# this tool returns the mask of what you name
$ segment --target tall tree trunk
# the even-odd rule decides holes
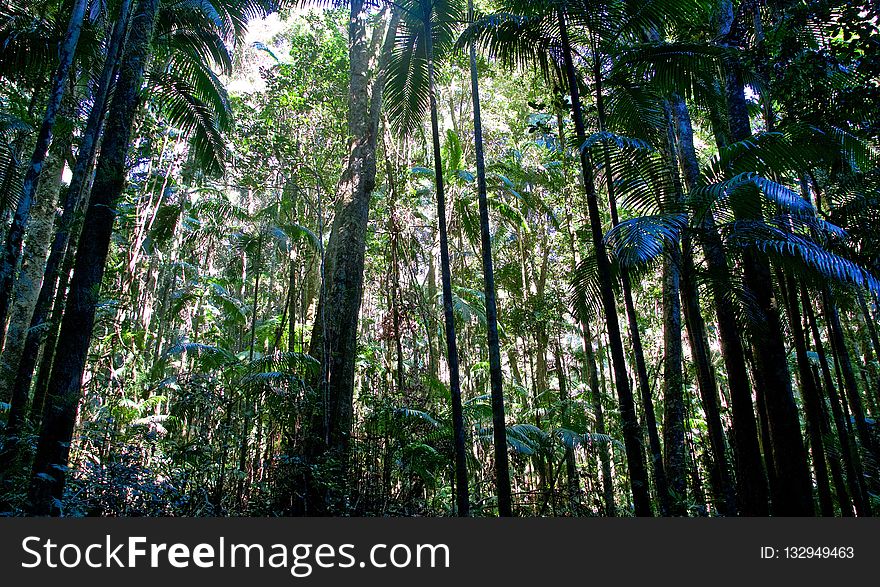
[[[613,290],[611,270],[604,243],[604,236],[590,154],[587,149],[580,149],[580,157],[583,186],[585,190],[589,214],[593,249],[596,259],[603,308],[608,334],[620,411],[635,514],[639,516],[652,516],[647,474],[645,464],[641,430],[636,413],[634,400],[629,382]],[[573,115],[578,144],[583,145],[586,140],[586,134],[581,107],[577,74],[574,66],[572,51],[567,31],[567,25],[564,13],[559,9],[558,14],[563,56],[572,103]]]
[[[746,287],[755,298],[761,319],[750,328],[749,334],[755,349],[756,367],[767,391],[766,398],[767,417],[771,435],[776,473],[773,477],[780,484],[776,493],[779,497],[771,504],[774,515],[810,516],[814,514],[810,475],[789,373],[780,319],[772,285],[772,276],[768,261],[752,249],[743,252],[743,267]],[[725,85],[731,140],[742,141],[751,136],[751,131],[740,64],[731,58],[727,63]],[[729,46],[739,46],[743,37],[742,23],[733,14],[731,1],[725,0],[722,6],[721,36]],[[736,220],[749,220],[752,216],[751,210],[761,209],[752,205],[734,206]],[[739,16],[750,11],[742,10]]]
[[[64,160],[63,155],[53,151],[49,156],[36,193],[36,200],[28,227],[21,271],[15,286],[15,293],[0,365],[0,382],[4,391],[9,389],[21,360],[28,327],[40,289],[49,242],[52,236],[55,207],[59,193]],[[19,453],[20,439],[27,401],[27,387],[22,394],[9,394],[10,410],[5,431],[6,441],[0,454],[0,478],[13,472]]]
[[[20,271],[15,285],[0,365],[2,381],[4,391],[9,390],[14,379],[25,345],[27,333],[39,295],[54,225],[56,205],[61,187],[61,177],[64,165],[64,148],[58,148],[61,141],[56,140],[47,159],[36,192],[35,202],[30,215]]]
[[[581,373],[582,380],[588,383],[590,404],[595,420],[595,432],[602,435],[607,435],[604,412],[602,404],[602,391],[600,386],[597,362],[592,343],[593,336],[590,327],[589,318],[582,310],[574,312],[573,317],[580,325],[584,358]],[[598,446],[599,458],[602,477],[602,491],[604,510],[604,515],[608,517],[616,516],[616,508],[613,483],[611,472],[611,455],[608,443],[600,442]],[[573,264],[573,270],[578,266],[580,258],[575,243],[573,228],[573,218],[570,207],[566,206],[567,221],[566,228],[569,246]],[[564,130],[564,125],[562,112],[560,107],[556,112],[560,146],[562,150],[563,166],[565,170],[568,157]]]
[[[102,126],[111,83],[118,66],[131,6],[131,0],[123,0],[108,46],[104,65],[94,93],[93,104],[83,134],[70,182],[62,206],[62,211],[45,266],[42,283],[31,319],[23,349],[12,386],[9,431],[13,432],[22,424],[27,413],[28,394],[35,371],[46,324],[56,295],[56,284],[59,280],[59,270],[64,263],[76,214],[87,195],[85,188],[86,178],[94,160]],[[52,360],[57,330],[54,326],[50,344],[46,344],[44,351],[47,377]],[[42,416],[42,400],[35,406],[37,413],[30,418],[35,422]],[[57,290],[63,293],[66,288],[66,283]]]
[[[697,376],[697,381],[706,420],[711,449],[710,481],[715,493],[714,503],[720,514],[728,516],[736,514],[736,497],[727,462],[723,425],[721,420],[716,379],[711,366],[708,340],[699,302],[694,261],[694,250],[690,231],[687,227],[680,235],[681,252],[675,247],[670,258],[665,260],[670,269],[678,272],[679,290],[683,313]],[[685,196],[680,174],[679,151],[676,147],[676,125],[672,107],[687,108],[679,95],[673,95],[670,101],[663,101],[663,110],[666,122],[666,133],[664,149],[672,176],[676,202],[681,206],[685,204]],[[692,183],[697,184],[697,177]]]
[[[840,447],[840,453],[843,463],[850,495],[858,515],[863,516],[871,516],[871,509],[863,473],[857,453],[851,441],[838,394],[833,381],[830,367],[821,338],[814,310],[805,284],[801,283],[800,293],[801,299],[801,305],[806,315],[807,321],[819,361],[823,381],[831,411],[831,416]],[[846,507],[842,503],[840,508]]]
[[[456,456],[456,479],[458,483],[457,503],[460,516],[466,490],[461,484],[462,479],[467,484],[466,463],[462,457],[465,437],[460,383],[459,364],[452,296],[450,262],[446,216],[446,207],[436,91],[433,48],[432,15],[428,14],[424,23],[424,40],[427,59],[432,148],[435,182],[435,192],[437,208],[440,255],[441,286],[443,302],[445,335],[446,341],[453,421],[453,440]],[[499,494],[499,515],[511,515],[509,502],[503,503]],[[506,471],[506,435],[502,445]]]
[[[400,269],[400,228],[398,216],[398,201],[399,195],[395,180],[396,166],[392,165],[389,151],[391,144],[389,137],[389,131],[386,125],[385,132],[385,145],[386,179],[391,197],[388,226],[391,251],[390,266],[391,282],[391,291],[389,292],[396,358],[396,388],[398,393],[403,393],[405,382],[405,376],[401,314],[401,301],[402,297]]]
[[[681,317],[679,293],[680,289],[680,277],[679,273],[680,253],[676,244],[664,260],[663,273],[663,311],[664,353],[663,362],[664,376],[663,380],[664,388],[664,467],[667,474],[670,494],[670,515],[683,516],[687,515],[687,469],[685,459],[685,410],[683,388],[681,326]]]
[[[378,71],[371,84],[369,79],[371,57],[366,36],[362,0],[355,0],[351,5],[349,24],[350,77],[348,122],[349,152],[343,173],[337,187],[340,199],[333,223],[324,261],[324,286],[321,290],[310,343],[310,353],[321,360],[323,374],[319,383],[318,405],[314,406],[306,448],[306,459],[313,464],[321,462],[332,463],[334,470],[329,472],[344,485],[347,475],[351,431],[359,312],[362,300],[365,245],[370,199],[375,186],[377,136],[382,90],[384,84],[382,64],[391,50],[398,16],[397,10],[393,11],[382,49]],[[341,506],[342,496],[327,493],[314,486],[314,479],[309,479],[310,503],[306,503],[307,513],[320,514]],[[323,504],[316,490],[323,494]]]
[[[632,291],[632,286],[629,275],[624,271],[621,276],[621,285],[636,374],[637,387],[644,411],[644,425],[647,431],[650,466],[658,499],[659,513],[663,516],[668,515],[673,508],[672,498],[657,421],[639,324]],[[619,219],[610,151],[607,143],[603,143],[602,152],[612,227],[617,226]],[[600,132],[606,131],[605,112],[601,65],[598,57],[594,57],[594,84],[598,126]],[[676,483],[681,486],[680,479]]]
[[[876,447],[868,427],[851,360],[844,336],[839,314],[828,288],[824,289],[822,296],[822,307],[828,327],[832,348],[843,377],[842,384],[848,404],[852,414],[858,438],[863,447],[871,452],[877,460],[878,456]]]
[[[493,420],[493,434],[495,450],[496,488],[498,497],[499,515],[508,516],[512,514],[510,477],[509,475],[504,402],[502,385],[503,379],[497,318],[496,296],[488,208],[485,166],[482,139],[478,75],[475,46],[472,44],[469,50],[470,70],[474,125],[477,180],[482,262],[484,278],[484,288],[490,372],[490,385]],[[469,0],[469,12],[473,17],[473,0]]]
[[[125,184],[125,160],[129,145],[134,117],[138,106],[144,71],[150,52],[150,46],[158,9],[159,0],[139,0],[109,115],[107,133],[99,159],[90,202],[85,217],[68,298],[60,330],[56,359],[52,371],[29,492],[30,512],[37,515],[59,514],[57,506],[62,496],[69,453],[81,392],[82,376],[90,344],[98,296],[113,229],[116,205]]]
[[[818,494],[821,516],[830,517],[834,515],[824,443],[822,436],[822,424],[821,397],[815,384],[807,351],[806,340],[801,320],[802,316],[798,300],[798,287],[795,279],[792,275],[784,276],[780,273],[778,279],[783,289],[791,334],[795,350],[802,396],[807,418],[807,430]]]
[[[587,319],[581,318],[581,325],[585,363],[584,368],[590,391],[590,401],[596,424],[596,434],[607,435],[607,430],[602,402],[602,389],[600,385],[597,361],[592,345],[592,335]],[[605,516],[612,517],[617,516],[612,473],[611,451],[608,443],[601,442],[598,447],[602,478],[603,500],[605,511]]]
[[[59,48],[59,64],[54,75],[48,104],[37,137],[34,152],[24,179],[22,190],[11,225],[6,235],[6,239],[0,260],[0,335],[4,331],[15,277],[19,263],[25,231],[33,204],[39,178],[45,159],[48,154],[56,118],[59,111],[83,24],[88,0],[76,0],[73,6],[67,30]]]
[[[668,479],[670,515],[687,516],[687,473],[685,431],[685,406],[683,372],[680,282],[681,253],[678,242],[669,247],[663,260],[662,281],[662,298],[664,353],[663,359],[664,413],[664,467]],[[676,207],[683,202],[684,196],[679,178],[674,151],[671,123],[672,119],[668,104],[664,102],[663,107],[667,119],[665,148],[676,196]]]
[[[711,283],[722,354],[727,372],[734,430],[733,441],[738,507],[742,516],[767,516],[769,511],[767,479],[763,468],[758,438],[758,431],[743,346],[733,307],[728,296],[731,286],[726,258],[711,212],[707,212],[701,223],[700,234],[708,270],[713,276]],[[676,123],[679,148],[687,189],[692,192],[701,184],[699,168],[694,147],[693,130],[689,113],[685,102],[681,98],[672,101],[673,112]]]

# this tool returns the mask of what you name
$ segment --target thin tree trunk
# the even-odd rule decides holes
[[[577,472],[575,452],[573,446],[565,446],[564,459],[566,474],[566,498],[568,509],[571,513],[577,513],[581,495],[579,479]],[[570,429],[571,411],[571,398],[569,394],[568,380],[561,343],[557,339],[555,355],[555,366],[559,383],[559,399],[563,406],[563,426]]]
[[[727,263],[721,241],[710,212],[707,212],[701,223],[702,245],[708,270],[714,276],[711,282],[722,354],[726,367],[733,419],[733,440],[738,509],[742,516],[767,516],[769,511],[767,481],[761,460],[757,425],[743,347],[733,308],[727,296],[731,288]],[[680,98],[672,101],[673,112],[676,121],[679,149],[688,191],[693,191],[700,186],[700,173],[695,152],[691,119],[685,102]]]
[[[28,359],[22,357],[28,327],[39,292],[49,243],[52,235],[55,207],[59,194],[64,159],[62,154],[53,152],[49,155],[47,166],[42,175],[28,230],[21,271],[15,286],[15,292],[9,324],[2,354],[2,372],[0,378],[4,390],[8,390],[20,362]],[[12,472],[19,455],[21,433],[24,422],[27,400],[27,387],[22,394],[10,394],[10,411],[5,430],[6,441],[0,454],[0,478]]]
[[[56,283],[60,280],[64,283],[58,286],[57,291],[63,294],[66,287],[65,273],[59,271],[65,260],[75,216],[86,197],[86,177],[95,157],[112,79],[119,64],[119,57],[130,12],[131,0],[124,0],[112,33],[101,75],[94,94],[93,105],[89,115],[66,195],[62,207],[62,212],[45,267],[42,282],[11,391],[11,404],[8,430],[14,430],[23,423],[27,413],[28,394],[37,364],[40,346],[53,301],[56,296]],[[53,328],[52,344],[46,343],[43,353],[48,366],[44,369],[47,378],[54,351],[55,337],[57,333],[57,323]],[[32,414],[31,421],[37,422],[42,415],[42,400],[33,404],[37,414]]]
[[[624,271],[621,276],[621,284],[637,379],[637,387],[644,411],[644,425],[647,430],[650,465],[658,498],[659,512],[662,517],[670,514],[674,506],[670,492],[670,488],[658,426],[641,335],[629,275]],[[617,226],[619,222],[614,180],[609,148],[607,144],[602,144],[602,151],[612,227]],[[604,100],[602,82],[602,73],[598,57],[594,59],[594,74],[595,94],[598,124],[600,133],[606,131]],[[682,484],[679,479],[676,484],[681,488]]]
[[[90,203],[85,217],[67,303],[62,321],[56,359],[53,366],[34,464],[29,496],[30,512],[37,515],[57,514],[64,487],[69,452],[81,394],[82,377],[90,343],[99,291],[112,234],[116,203],[122,192],[125,181],[125,159],[131,137],[132,125],[138,105],[145,66],[150,54],[150,44],[158,11],[158,0],[139,0],[127,48],[120,70],[120,74],[110,111],[106,136],[99,160]]]
[[[584,354],[584,362],[582,366],[582,379],[588,383],[590,403],[595,421],[595,432],[602,435],[607,435],[598,370],[595,353],[592,347],[592,334],[590,329],[589,320],[582,312],[576,311],[573,317],[579,323],[582,337],[582,347]],[[598,442],[599,459],[602,475],[602,490],[605,517],[616,517],[616,509],[613,482],[611,474],[611,456],[608,443]],[[573,220],[570,207],[566,206],[567,221],[566,228],[571,255],[574,269],[579,265],[579,257],[575,242],[573,230]],[[557,109],[557,119],[560,147],[562,151],[564,169],[568,158],[561,109]],[[516,361],[511,361],[512,369],[516,368]]]
[[[64,165],[64,149],[57,148],[60,141],[56,141],[46,161],[46,166],[41,175],[29,221],[20,271],[15,285],[0,365],[3,388],[7,392],[12,386],[25,345],[27,333],[40,291],[55,218],[55,210],[61,186],[61,177]],[[11,399],[11,394],[6,398]]]
[[[592,347],[592,334],[590,330],[589,323],[586,319],[581,319],[581,326],[585,359],[584,369],[590,390],[590,400],[596,424],[596,434],[607,435],[607,430],[602,402],[602,386],[600,386],[599,375],[596,357]],[[602,473],[602,479],[603,498],[606,516],[613,517],[617,515],[612,474],[612,462],[609,443],[600,442],[598,447],[600,464]]]
[[[819,360],[823,380],[831,409],[831,413],[837,435],[850,493],[857,513],[861,516],[871,516],[871,509],[860,461],[854,445],[851,440],[841,404],[840,398],[833,381],[830,367],[821,338],[815,314],[805,285],[801,283],[801,303],[806,315],[809,326]]]
[[[678,266],[680,262],[680,254],[676,245],[670,255],[664,260],[663,273],[663,308],[664,356],[663,360],[664,376],[663,380],[664,388],[664,467],[667,474],[670,494],[670,515],[687,516],[687,476],[685,457],[685,411],[683,389],[681,326],[681,317],[679,293],[680,276]]]
[[[33,204],[39,178],[45,159],[48,155],[56,118],[59,111],[83,24],[88,0],[75,0],[67,30],[59,49],[59,64],[54,76],[48,105],[39,130],[33,155],[24,179],[22,190],[11,225],[7,233],[0,263],[0,336],[4,331],[15,277],[19,263],[25,231]]]
[[[588,150],[580,149],[580,157],[583,185],[586,195],[589,214],[593,247],[596,260],[602,301],[608,334],[620,411],[635,514],[639,516],[652,516],[648,482],[641,436],[641,430],[636,413],[634,400],[629,382],[613,290],[610,266],[606,252],[591,159]],[[558,15],[563,55],[572,103],[576,137],[580,146],[587,140],[581,107],[577,75],[574,64],[564,13],[559,9]]]
[[[736,515],[736,496],[727,461],[723,424],[721,420],[716,379],[711,366],[708,340],[699,302],[694,263],[694,251],[690,231],[687,227],[680,235],[681,252],[674,250],[672,260],[665,261],[671,265],[676,258],[680,260],[679,269],[680,298],[697,377],[698,386],[706,420],[712,454],[711,458],[710,481],[715,493],[714,505],[721,515]],[[679,151],[676,147],[676,125],[672,107],[686,108],[681,97],[674,94],[669,102],[664,101],[663,107],[666,123],[665,155],[668,159],[677,201],[681,206],[686,201],[679,171]],[[698,183],[695,177],[693,183]]]
[[[453,308],[446,214],[446,209],[436,93],[433,51],[432,15],[428,15],[425,22],[424,37],[427,59],[433,159],[435,179],[435,192],[437,207],[440,254],[441,286],[443,300],[444,320],[453,420],[453,439],[456,455],[456,478],[458,485],[457,501],[460,516],[467,485],[466,463],[462,457],[465,438],[460,384],[459,361]],[[499,494],[499,515],[511,515],[509,502],[503,503]],[[506,435],[502,445],[505,461],[506,453]],[[465,481],[463,488],[461,480]],[[470,510],[467,505],[465,511]]]
[[[811,366],[807,353],[806,339],[801,321],[801,311],[798,301],[798,287],[795,279],[790,275],[784,277],[780,274],[779,281],[784,287],[784,294],[800,379],[801,391],[807,418],[807,429],[819,500],[820,512],[821,516],[832,517],[834,513],[824,443],[822,436],[822,422],[821,397],[813,379]]]
[[[851,360],[844,336],[837,308],[832,299],[827,287],[822,293],[822,306],[829,331],[832,348],[843,377],[842,385],[854,420],[856,430],[860,443],[877,458],[878,456],[874,442],[868,427]]]
[[[769,262],[755,251],[746,249],[743,254],[743,267],[746,286],[756,300],[757,309],[760,313],[759,321],[750,328],[749,334],[755,349],[756,367],[767,391],[766,397],[767,417],[772,440],[773,461],[777,469],[774,477],[779,484],[777,492],[778,499],[773,500],[772,509],[775,515],[805,516],[814,515],[810,474],[792,389],[780,319],[774,296]],[[725,84],[731,140],[742,141],[752,136],[739,63],[732,59],[727,62]],[[743,33],[740,19],[733,17],[731,1],[725,0],[722,8],[721,35],[730,46],[739,46]],[[750,219],[754,205],[733,206],[737,221]]]
[[[487,329],[487,341],[489,354],[491,399],[493,419],[493,434],[495,450],[496,488],[498,498],[499,516],[512,516],[510,474],[509,476],[504,402],[502,385],[503,379],[497,318],[496,297],[487,196],[485,165],[483,152],[478,75],[475,47],[472,43],[469,53],[475,141],[475,148],[482,261]],[[473,0],[469,0],[469,12],[473,17]]]

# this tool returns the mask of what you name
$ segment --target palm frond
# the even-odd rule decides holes
[[[196,88],[187,81],[170,72],[161,75],[151,72],[147,77],[151,90],[150,97],[156,105],[160,115],[172,125],[189,135],[190,144],[196,158],[204,172],[211,175],[220,175],[225,167],[226,147],[223,138],[221,125],[227,118],[228,113],[221,114],[201,99]]]
[[[799,271],[814,271],[838,283],[867,289],[876,294],[880,294],[880,280],[856,263],[844,257],[829,251],[808,239],[767,223],[759,221],[740,221],[725,226],[723,233],[730,246],[757,249],[777,261],[789,264]]]
[[[638,217],[623,221],[609,231],[604,237],[609,253],[615,257],[620,266],[628,271],[646,268],[679,242],[681,231],[687,226],[687,215],[682,213]]]

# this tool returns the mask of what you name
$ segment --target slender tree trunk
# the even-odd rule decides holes
[[[822,306],[829,331],[832,348],[843,377],[842,385],[854,420],[855,427],[860,443],[877,458],[878,456],[874,442],[868,427],[851,360],[844,336],[839,314],[827,287],[822,295]]]
[[[392,166],[389,153],[390,141],[385,144],[386,178],[391,196],[389,225],[391,254],[391,265],[390,269],[391,277],[390,305],[392,314],[396,360],[396,388],[398,393],[403,393],[405,382],[405,373],[402,335],[401,306],[400,248],[400,228],[398,220],[398,191],[394,181],[395,170]],[[388,132],[387,127],[385,133],[387,138]]]
[[[783,276],[780,271],[779,281],[783,289],[790,328],[795,350],[802,396],[807,418],[807,430],[819,500],[820,512],[821,516],[832,517],[834,513],[824,443],[822,436],[822,422],[821,397],[813,379],[811,366],[807,352],[806,339],[801,321],[802,315],[798,300],[798,288],[795,278],[791,275]]]
[[[670,515],[687,516],[687,465],[686,461],[684,377],[683,372],[680,284],[681,253],[678,242],[669,247],[663,260],[662,283],[662,301],[664,344],[663,368],[664,402],[664,467],[668,479]],[[678,202],[683,202],[683,192],[679,179],[674,152],[670,109],[665,102],[662,106],[667,118],[666,153]]]
[[[870,504],[861,465],[856,449],[851,440],[840,398],[833,381],[830,367],[821,338],[815,313],[805,285],[801,283],[801,304],[806,314],[807,320],[818,356],[824,384],[831,410],[832,419],[837,435],[850,493],[858,516],[871,516]]]
[[[660,436],[658,428],[651,386],[649,380],[643,345],[629,275],[624,271],[621,276],[621,285],[637,380],[637,387],[644,411],[644,424],[647,431],[650,466],[658,499],[659,511],[661,516],[669,515],[674,507],[672,499]],[[609,148],[607,144],[602,144],[602,152],[612,227],[617,226],[619,221],[613,173]],[[606,132],[605,113],[601,65],[598,57],[594,57],[594,75],[595,95],[599,132]]]
[[[45,159],[48,154],[56,118],[59,111],[73,61],[89,0],[75,0],[67,30],[59,48],[59,64],[54,76],[48,105],[39,130],[33,155],[24,179],[22,190],[11,225],[7,233],[0,263],[0,333],[4,332],[15,277],[19,263],[25,231],[33,204],[39,178]]]
[[[30,215],[20,271],[15,285],[0,365],[4,391],[8,391],[15,376],[24,348],[27,332],[40,291],[55,218],[55,210],[61,186],[61,177],[64,165],[64,149],[57,146],[61,141],[56,140],[47,159],[36,192],[35,202]],[[6,398],[11,399],[11,394]]]
[[[572,316],[580,325],[584,358],[582,369],[582,380],[588,382],[590,403],[595,421],[595,433],[607,435],[598,370],[595,353],[592,347],[592,340],[593,336],[590,329],[589,318],[581,311],[576,311]],[[611,474],[611,456],[608,443],[598,443],[599,458],[602,475],[602,490],[604,510],[604,515],[608,517],[616,516],[616,509],[613,482]],[[573,228],[573,220],[570,207],[566,205],[567,222],[566,226],[569,246],[574,269],[579,265],[579,255],[575,243]],[[562,112],[557,109],[557,120],[560,146],[562,150],[563,166],[567,168],[566,164],[568,160]],[[512,360],[512,368],[516,366]]]
[[[772,285],[772,276],[768,261],[752,249],[743,252],[743,267],[746,286],[754,297],[760,313],[760,320],[750,328],[749,334],[755,349],[756,366],[765,385],[767,414],[772,441],[773,461],[777,469],[774,477],[779,484],[777,494],[779,498],[773,501],[772,508],[775,515],[810,516],[814,513],[809,469],[793,395],[780,319]],[[731,140],[742,141],[752,136],[739,63],[732,59],[727,62],[725,85]],[[733,17],[731,1],[725,0],[722,10],[721,33],[727,44],[734,46],[740,45],[743,33],[740,19]],[[749,220],[754,206],[735,206],[734,214],[738,220]]]
[[[21,360],[28,326],[39,292],[48,247],[52,234],[55,207],[58,197],[64,160],[62,154],[52,152],[49,156],[46,167],[41,175],[36,200],[29,223],[21,270],[15,286],[15,292],[10,319],[2,355],[2,371],[0,377],[4,390],[8,389]],[[10,394],[10,410],[5,431],[6,441],[0,454],[0,478],[16,470],[15,463],[19,457],[20,440],[27,402],[27,387],[23,395]]]
[[[111,83],[118,66],[131,6],[131,0],[123,0],[108,47],[104,65],[94,95],[93,104],[85,127],[68,189],[63,202],[61,218],[53,239],[44,270],[42,282],[12,386],[9,431],[14,431],[22,424],[27,413],[28,394],[37,364],[40,347],[51,308],[56,295],[56,283],[60,280],[64,283],[57,288],[62,294],[66,288],[66,281],[59,270],[64,262],[76,213],[86,198],[86,177],[95,157]],[[55,334],[50,343],[45,345],[44,352],[48,365],[44,370],[47,376],[54,354]],[[42,399],[39,403],[35,402],[36,414],[32,414],[31,420],[37,422],[42,414]]]
[[[443,301],[444,324],[447,352],[453,420],[453,439],[456,455],[455,471],[458,484],[457,502],[460,515],[464,515],[461,510],[467,490],[466,462],[462,459],[465,436],[460,385],[459,364],[452,296],[450,265],[446,216],[446,205],[441,151],[433,53],[432,15],[428,15],[424,24],[424,37],[427,59],[433,159],[435,179],[435,192],[437,207],[440,254],[441,285]],[[503,503],[499,492],[499,515],[511,515],[509,502]],[[506,471],[506,435],[502,443],[504,464]],[[464,511],[469,513],[469,504]],[[500,468],[501,464],[496,463],[496,467]],[[465,481],[463,488],[461,480]]]
[[[59,514],[58,506],[64,489],[66,467],[81,394],[82,376],[90,343],[100,285],[109,248],[115,214],[115,207],[125,184],[125,158],[128,151],[134,117],[137,110],[145,66],[150,54],[150,44],[158,11],[158,0],[139,0],[109,115],[106,137],[99,160],[90,203],[85,217],[67,303],[62,321],[55,362],[53,366],[37,449],[29,494],[30,512],[37,515]]]
[[[671,258],[666,259],[666,264],[678,267],[681,303],[696,372],[698,386],[706,420],[712,453],[710,479],[715,495],[714,503],[720,514],[727,516],[736,514],[736,497],[727,462],[723,425],[721,420],[716,379],[711,366],[708,340],[699,302],[694,263],[694,251],[690,230],[686,228],[680,235],[681,253],[676,247]],[[678,205],[684,205],[685,197],[679,169],[679,151],[676,147],[676,126],[673,108],[676,104],[687,111],[681,96],[673,95],[670,102],[663,101],[663,109],[666,121],[665,155],[668,161]],[[694,186],[698,183],[698,177],[693,177]],[[675,263],[677,258],[681,263]]]
[[[590,330],[589,323],[586,319],[581,319],[581,326],[585,359],[584,369],[590,390],[590,400],[596,424],[596,433],[603,435],[607,434],[604,411],[602,405],[602,387],[600,386],[599,375],[596,357],[592,347],[592,334]],[[600,463],[602,474],[602,482],[603,498],[606,516],[613,517],[617,514],[613,486],[611,454],[609,444],[602,442],[598,446]]]
[[[743,346],[733,307],[727,295],[732,287],[729,280],[729,270],[720,238],[710,212],[707,212],[700,225],[700,234],[708,270],[713,276],[711,283],[722,353],[727,373],[733,420],[733,443],[739,513],[744,516],[765,516],[769,513],[767,480],[762,464],[755,413]],[[672,102],[673,112],[676,122],[680,156],[683,165],[685,181],[689,191],[693,191],[700,186],[700,173],[695,152],[691,119],[685,102],[680,98]]]
[[[566,496],[568,510],[573,513],[577,512],[581,496],[579,478],[577,473],[575,452],[573,447],[565,446],[564,460],[566,472],[567,489]],[[571,399],[568,388],[568,381],[561,343],[557,339],[555,355],[555,366],[559,383],[559,398],[563,405],[563,426],[570,429],[571,411]]]
[[[664,355],[663,361],[664,377],[664,467],[668,477],[670,496],[670,515],[683,516],[687,515],[687,469],[685,459],[685,411],[683,387],[680,298],[680,278],[678,266],[680,262],[680,254],[676,245],[664,261],[663,272],[663,291]]]
[[[43,417],[45,401],[59,334],[62,316],[64,312],[65,302],[64,297],[67,292],[69,279],[75,260],[75,247],[70,247],[65,255],[64,264],[60,275],[51,318],[48,323],[49,330],[40,360],[34,385],[32,403],[29,412],[29,420],[33,425],[38,426]],[[27,394],[27,387],[23,386],[24,393]],[[18,380],[15,387],[18,389]]]
[[[635,514],[639,516],[652,516],[649,489],[639,422],[636,413],[634,400],[629,382],[613,290],[610,265],[605,249],[602,225],[591,160],[588,149],[580,149],[580,156],[583,186],[585,190],[589,214],[593,247],[596,258],[602,301],[608,334],[620,410]],[[558,14],[563,56],[572,101],[574,122],[578,144],[583,145],[586,140],[586,133],[582,114],[578,84],[564,13],[559,9]]]
[[[493,423],[493,434],[495,450],[496,488],[498,498],[499,516],[512,516],[510,477],[508,465],[504,400],[502,384],[503,380],[497,319],[496,294],[495,289],[487,195],[485,166],[482,139],[482,127],[480,109],[478,74],[475,48],[473,43],[469,50],[470,70],[474,125],[477,180],[484,290],[490,370],[490,382]],[[469,0],[469,12],[473,17],[473,0]]]

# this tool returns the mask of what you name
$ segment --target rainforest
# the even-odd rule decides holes
[[[812,0],[2,0],[0,27],[0,516],[501,516],[800,516],[867,517],[880,510],[880,9],[875,1]]]

